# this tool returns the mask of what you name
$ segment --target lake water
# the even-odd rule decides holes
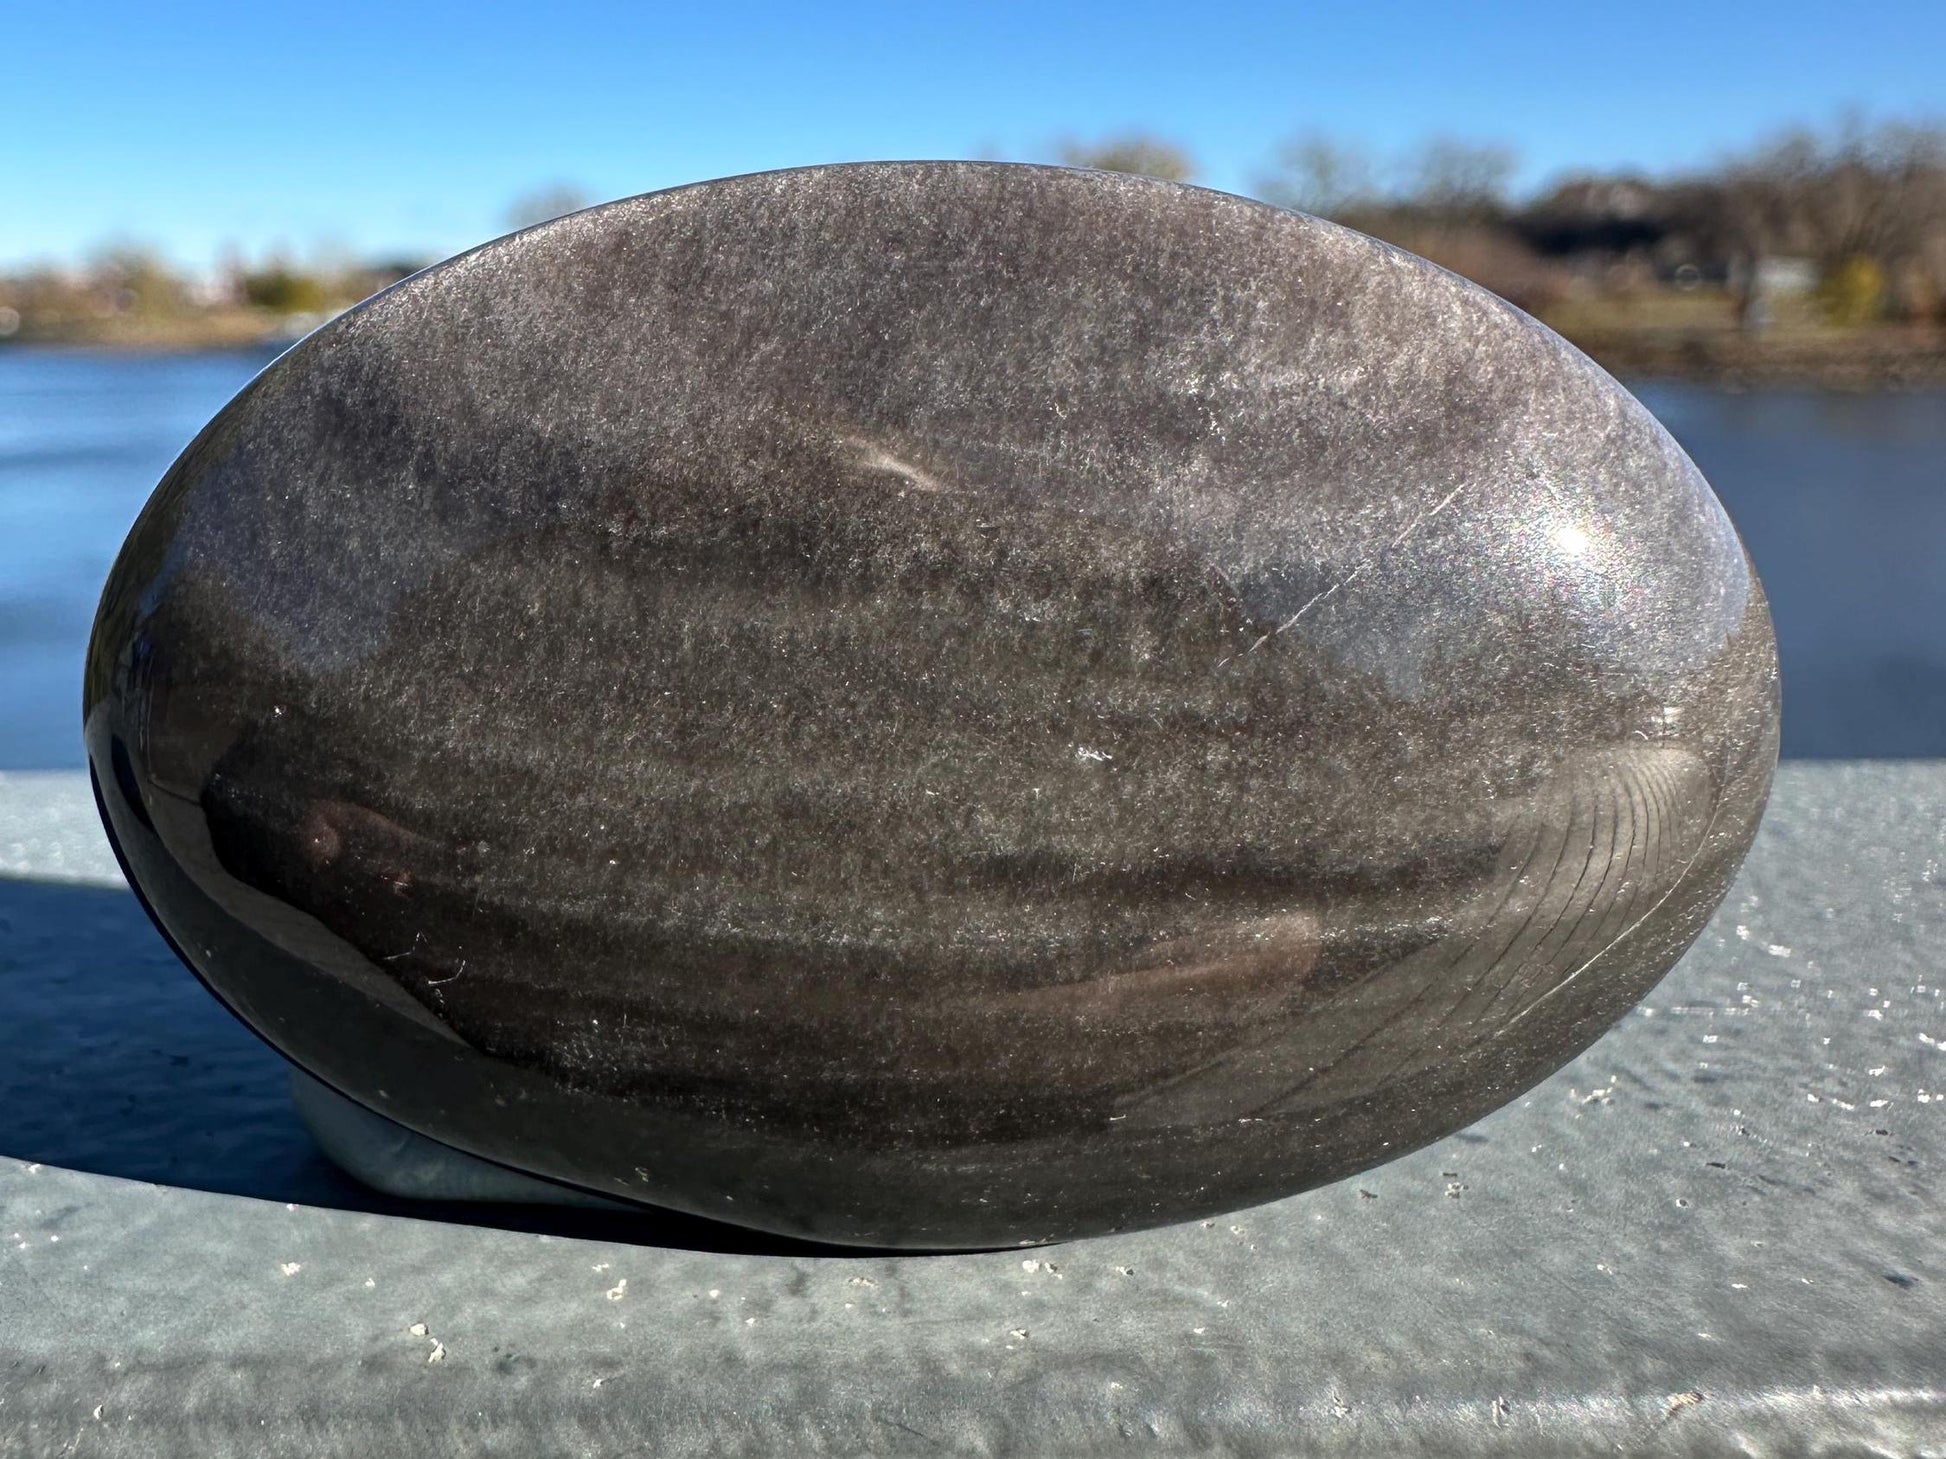
[[[1656,381],[1637,391],[1697,460],[1741,529],[1773,600],[1785,683],[1784,753],[1799,756],[1946,756],[1946,392],[1846,395],[1782,389],[1740,392]],[[100,584],[128,526],[162,472],[208,417],[272,358],[271,352],[140,355],[0,349],[0,769],[79,768],[79,668]]]

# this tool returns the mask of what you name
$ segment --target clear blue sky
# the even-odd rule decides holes
[[[514,197],[559,180],[602,198],[751,170],[837,160],[985,155],[1044,160],[1060,139],[1140,126],[1181,141],[1198,157],[1210,185],[1245,190],[1284,134],[1318,128],[1394,150],[1440,131],[1515,146],[1526,185],[1576,165],[1670,169],[1708,161],[1790,121],[1829,122],[1850,106],[1874,116],[1946,115],[1946,0],[1835,4],[1431,4],[1115,3],[684,3],[435,4],[350,0],[306,5],[0,0],[0,265],[80,256],[110,237],[147,241],[188,264],[207,264],[223,246],[440,255],[500,233]]]

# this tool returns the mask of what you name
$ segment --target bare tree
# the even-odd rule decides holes
[[[593,200],[583,189],[571,183],[555,182],[521,195],[507,210],[505,220],[509,227],[516,230],[537,225],[580,210],[590,205]]]
[[[1745,315],[1751,315],[1760,262],[1766,257],[1793,256],[1809,259],[1827,281],[1847,271],[1856,276],[1866,264],[1897,277],[1924,276],[1935,295],[1946,289],[1937,264],[1941,237],[1946,234],[1946,125],[1911,122],[1867,124],[1852,116],[1826,134],[1802,127],[1778,136],[1675,190],[1685,201],[1690,225],[1728,256],[1742,288]]]
[[[1360,145],[1344,143],[1316,132],[1294,135],[1279,146],[1272,169],[1257,181],[1257,191],[1266,201],[1294,210],[1340,220],[1375,207],[1381,196],[1377,169],[1369,151]]]
[[[98,249],[87,273],[91,287],[114,312],[144,315],[169,314],[181,311],[187,303],[187,293],[182,279],[158,251],[144,244],[120,239]]]
[[[1063,165],[1152,177],[1173,182],[1193,181],[1197,170],[1193,156],[1179,145],[1145,132],[1132,131],[1114,135],[1094,143],[1067,141],[1060,146],[1058,154]]]
[[[1851,258],[1872,257],[1888,263],[1903,260],[1919,249],[1927,236],[1946,222],[1946,130],[1895,123],[1867,129],[1851,121],[1816,161],[1804,186],[1808,231],[1819,261],[1829,270]]]
[[[1443,221],[1479,221],[1496,217],[1506,210],[1509,188],[1516,165],[1516,154],[1509,146],[1473,142],[1450,136],[1437,136],[1425,142],[1407,164],[1408,184],[1404,200],[1430,217]]]

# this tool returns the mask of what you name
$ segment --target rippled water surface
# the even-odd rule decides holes
[[[1686,384],[1652,383],[1637,391],[1697,460],[1741,529],[1772,598],[1785,674],[1785,753],[1804,756],[1946,755],[1946,392],[1844,395],[1785,389],[1736,392]],[[273,357],[269,352],[132,355],[0,349],[0,769],[79,767],[79,668],[98,589],[125,532],[163,470],[205,421]]]

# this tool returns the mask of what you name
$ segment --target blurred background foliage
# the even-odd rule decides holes
[[[1769,137],[1702,171],[1667,176],[1589,171],[1561,176],[1524,196],[1511,190],[1520,159],[1514,149],[1489,139],[1441,134],[1396,154],[1323,131],[1302,131],[1271,145],[1250,190],[1268,202],[1329,218],[1410,250],[1467,277],[1542,318],[1619,371],[1835,378],[1946,377],[1946,124],[1852,119]],[[324,261],[232,256],[201,277],[176,268],[156,252],[124,241],[79,264],[0,273],[0,340],[170,346],[236,343],[294,335],[429,262],[426,258]],[[1194,183],[1197,159],[1171,138],[1138,130],[1054,141],[1035,159]],[[513,200],[503,219],[509,228],[531,227],[597,201],[571,181],[551,181]]]

